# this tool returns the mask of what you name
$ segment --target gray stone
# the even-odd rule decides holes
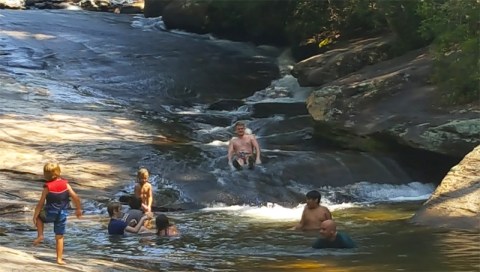
[[[437,227],[468,229],[478,230],[480,226],[480,144],[472,151],[457,165],[452,168],[429,199],[417,213],[412,217],[412,222]]]

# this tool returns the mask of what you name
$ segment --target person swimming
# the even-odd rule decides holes
[[[166,215],[162,214],[160,214],[156,217],[155,221],[156,227],[156,233],[158,236],[169,237],[175,236],[179,236],[180,234],[176,226],[175,225],[170,223],[169,219]]]

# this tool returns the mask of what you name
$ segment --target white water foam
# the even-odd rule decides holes
[[[435,189],[434,185],[430,183],[427,184],[418,182],[411,182],[407,184],[396,185],[388,184],[378,184],[366,182],[360,182],[346,188],[348,193],[350,194],[364,200],[366,202],[391,202],[424,200],[428,199]]]
[[[284,207],[275,203],[267,203],[266,205],[262,206],[236,205],[230,206],[219,204],[217,204],[207,208],[202,209],[202,211],[228,211],[236,214],[240,216],[248,217],[253,219],[257,219],[275,221],[298,221],[301,216],[305,206],[305,204],[299,204],[298,206],[291,208]],[[328,205],[328,208],[332,211],[345,209],[359,206],[357,204],[349,203],[340,204]]]
[[[361,207],[373,202],[404,202],[428,199],[434,189],[434,184],[425,184],[418,182],[412,182],[408,184],[399,185],[383,184],[375,184],[367,182],[360,182],[353,185],[347,186],[344,188],[337,188],[325,187],[316,189],[322,192],[322,199],[321,204],[327,207],[332,211]],[[301,204],[292,208],[284,207],[275,203],[268,203],[262,206],[240,205],[235,205],[229,206],[221,203],[217,203],[207,208],[202,209],[202,211],[210,212],[213,211],[225,211],[233,213],[239,216],[250,217],[248,218],[275,221],[295,221],[299,219],[306,204]],[[351,202],[335,203],[335,199],[331,196],[334,194],[325,194],[326,189],[331,192],[347,192],[352,187],[356,188],[356,191],[365,198],[363,201],[355,201]],[[310,188],[302,187],[300,191],[305,192],[316,188]]]

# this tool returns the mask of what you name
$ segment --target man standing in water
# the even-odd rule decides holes
[[[261,164],[260,155],[261,154],[259,145],[254,135],[246,133],[246,125],[242,122],[237,122],[235,125],[235,129],[238,137],[233,137],[230,141],[228,149],[228,163],[232,170],[236,169],[241,171],[246,164],[249,169],[253,169],[255,164]]]

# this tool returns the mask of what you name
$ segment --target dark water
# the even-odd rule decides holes
[[[155,270],[176,271],[382,271],[479,271],[479,233],[434,230],[410,225],[407,220],[431,193],[439,180],[417,180],[411,169],[404,168],[394,154],[377,154],[339,149],[312,138],[313,123],[310,117],[298,110],[309,90],[298,87],[292,77],[280,74],[282,58],[273,53],[279,50],[260,48],[247,44],[216,40],[212,37],[162,31],[160,20],[153,21],[138,17],[100,13],[56,11],[0,11],[0,71],[13,75],[20,86],[33,86],[48,89],[51,93],[40,101],[43,107],[57,107],[62,110],[91,109],[100,113],[121,112],[153,133],[155,139],[146,146],[138,160],[130,162],[133,168],[146,165],[152,174],[151,181],[155,189],[155,207],[181,209],[170,214],[183,234],[181,238],[169,239],[141,236],[112,239],[106,235],[106,217],[104,203],[85,203],[87,220],[70,222],[66,252],[107,259]],[[346,230],[360,246],[357,250],[312,250],[310,246],[317,234],[287,231],[300,217],[305,192],[315,188],[322,192],[324,204],[333,210],[341,229]],[[226,146],[232,134],[232,124],[238,120],[245,120],[258,138],[263,152],[263,164],[254,171],[229,172],[226,162]],[[22,231],[31,219],[27,216],[18,223],[2,221],[0,226],[9,229],[8,236],[0,237],[0,244],[27,245],[34,238],[35,232]],[[132,193],[134,179],[125,181],[126,188],[111,198]],[[9,92],[2,88],[2,99],[18,99]],[[221,99],[228,100],[223,106],[212,109],[211,104]],[[112,143],[134,153],[126,142]],[[103,162],[104,158],[92,152],[90,159]],[[53,249],[55,243],[48,240],[44,248]],[[432,171],[445,172],[449,168],[441,167]]]

